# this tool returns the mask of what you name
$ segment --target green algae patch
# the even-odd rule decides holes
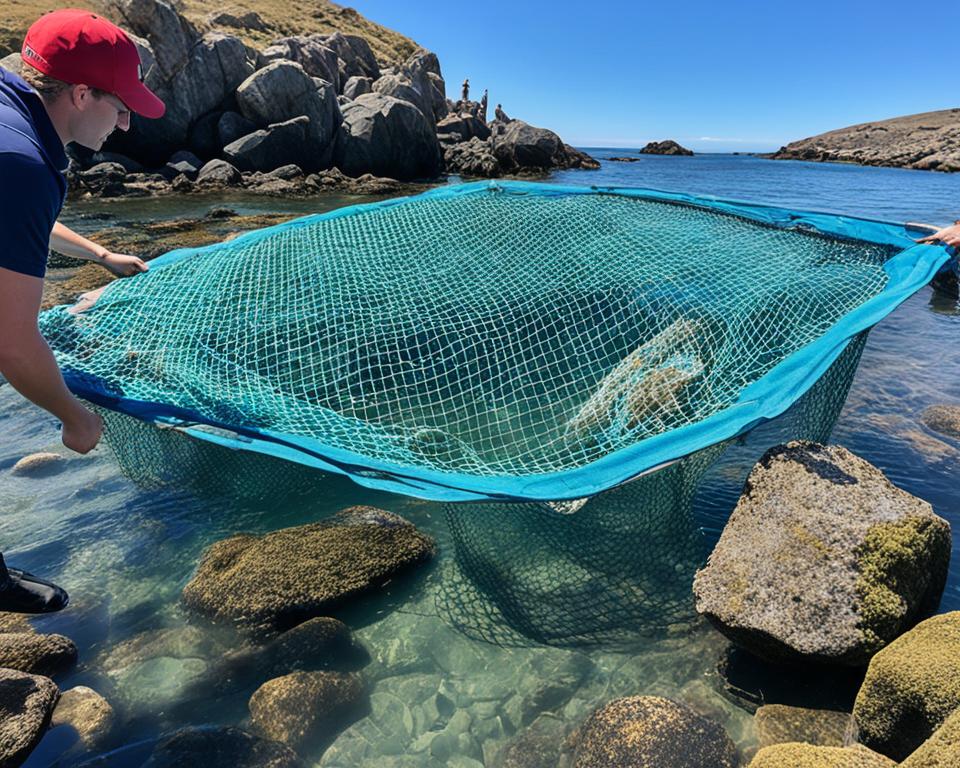
[[[927,619],[876,654],[871,661],[863,684],[855,702],[854,713],[862,744],[897,760],[903,760],[931,736],[960,705],[960,612],[954,612]]]
[[[953,768],[960,765],[960,709],[957,709],[932,736],[901,764],[901,768]]]
[[[859,745],[848,748],[816,746],[802,743],[788,743],[766,747],[760,750],[747,768],[894,768],[896,762]]]
[[[856,586],[856,593],[859,599],[859,626],[864,636],[864,644],[870,654],[879,651],[916,619],[933,612],[936,608],[946,582],[951,546],[950,525],[936,516],[910,516],[901,520],[878,524],[870,528],[857,552],[857,569],[860,574]],[[932,568],[919,565],[928,563]]]

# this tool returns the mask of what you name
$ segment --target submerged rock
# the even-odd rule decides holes
[[[960,439],[960,405],[943,404],[927,407],[920,418],[926,426],[932,430],[952,438]]]
[[[56,634],[40,634],[33,632],[0,633],[0,666],[33,674],[52,676],[68,668],[76,663],[78,655],[77,647],[69,638]]]
[[[736,748],[719,724],[703,717],[684,705],[660,697],[634,696],[615,700],[594,712],[585,722],[576,738],[573,768],[663,768],[667,766],[683,766],[687,768],[735,768],[739,762]]]
[[[896,763],[887,758],[859,745],[847,748],[817,746],[801,743],[791,743],[765,747],[761,749],[750,763],[748,768],[895,768]]]
[[[880,470],[841,447],[795,442],[769,450],[751,472],[743,494],[705,568],[698,572],[694,584],[697,609],[734,642],[759,656],[776,661],[797,661],[859,665],[937,607],[944,587],[951,549],[950,526],[925,502],[893,486]]]
[[[62,695],[52,715],[51,727],[66,725],[76,730],[84,747],[88,749],[93,749],[104,742],[109,735],[114,723],[115,717],[113,708],[108,701],[95,691],[85,686],[78,686],[65,691]]]
[[[878,653],[871,661],[862,687],[855,703],[854,712],[861,743],[896,760],[903,760],[933,734],[960,705],[960,612],[953,612],[928,619]]]
[[[257,730],[269,738],[287,744],[300,752],[333,740],[337,732],[362,713],[366,698],[362,681],[358,674],[320,671],[316,672],[297,671],[264,683],[250,698],[249,705],[252,723]]]
[[[905,760],[901,764],[901,768],[943,768],[960,765],[960,707],[942,724],[939,729]]]
[[[0,766],[17,766],[23,762],[40,740],[46,730],[60,694],[56,684],[47,678],[8,669],[0,669]]]
[[[188,607],[215,620],[228,620],[242,630],[256,634],[278,632],[314,617],[326,615],[337,603],[374,589],[399,573],[430,559],[434,550],[434,541],[401,517],[368,507],[352,507],[326,521],[280,530],[262,536],[240,535],[215,543],[205,552],[195,575],[183,590],[183,601]]]
[[[761,747],[784,743],[799,742],[820,746],[831,746],[840,747],[847,743],[847,737],[852,725],[851,715],[846,712],[771,704],[758,707],[754,717],[759,741]]]
[[[24,457],[17,461],[11,470],[12,474],[20,476],[37,477],[48,477],[58,473],[66,467],[66,459],[61,455],[50,452],[38,452]]]
[[[189,727],[177,731],[159,740],[150,757],[141,768],[180,768],[184,766],[202,766],[206,768],[306,768],[293,750],[282,744],[256,736],[234,727]]]

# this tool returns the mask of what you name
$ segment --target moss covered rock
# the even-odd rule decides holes
[[[83,746],[88,749],[93,749],[105,742],[113,728],[115,717],[113,707],[100,694],[86,686],[78,686],[63,692],[53,714],[51,722],[52,727],[67,725],[75,729]]]
[[[198,766],[204,768],[307,768],[292,749],[276,742],[261,738],[234,727],[188,727],[172,732],[158,740],[149,758],[142,768],[182,768],[186,766]],[[99,765],[96,759],[89,765]]]
[[[933,734],[960,705],[960,611],[929,618],[892,643],[872,659],[853,708],[861,743],[896,760],[903,760]]]
[[[734,768],[740,763],[736,748],[719,724],[700,715],[686,706],[664,698],[648,696],[619,698],[595,711],[585,722],[576,738],[574,768]]]
[[[56,684],[45,677],[7,669],[0,669],[0,766],[18,766],[22,763],[41,739],[48,726],[51,716],[60,694]]]
[[[750,763],[748,768],[895,768],[895,762],[862,746],[858,745],[848,748],[817,746],[801,743],[786,743],[762,748]]]
[[[708,562],[694,579],[697,609],[736,644],[771,661],[865,665],[871,656],[936,608],[945,584],[951,548],[950,525],[932,512],[931,505],[893,486],[880,470],[841,447],[795,442],[770,449],[752,470],[738,504]]]
[[[846,742],[846,737],[851,724],[850,713],[836,711],[774,704],[759,707],[754,716],[760,747],[784,743],[799,742],[813,745],[842,747]]]
[[[28,673],[52,676],[69,668],[77,661],[78,653],[76,645],[67,637],[56,634],[41,634],[33,632],[0,633],[0,666]]]
[[[352,673],[298,671],[266,682],[254,692],[249,702],[252,723],[256,730],[272,740],[284,743],[297,750],[310,750],[331,741],[341,729],[362,713],[366,700],[364,685],[359,675]]]
[[[195,575],[183,590],[183,601],[190,608],[213,619],[231,621],[241,630],[255,634],[276,633],[314,617],[327,615],[332,608],[348,599],[376,588],[402,572],[429,559],[434,551],[434,541],[400,516],[368,507],[351,507],[326,521],[275,531],[264,536],[240,535],[215,543],[204,553]]]
[[[947,719],[934,734],[906,759],[901,764],[901,768],[954,768],[960,765],[960,707]]]
[[[930,429],[952,438],[960,439],[960,405],[943,404],[928,407],[923,413],[921,417],[922,422]]]

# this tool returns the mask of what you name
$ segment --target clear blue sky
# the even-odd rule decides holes
[[[649,140],[672,138],[699,151],[764,151],[794,140],[855,123],[960,106],[960,0],[915,0],[908,2],[849,0],[786,2],[779,0],[677,0],[673,2],[486,0],[482,2],[353,0],[352,5],[368,18],[400,32],[438,54],[450,97],[457,98],[464,76],[469,76],[474,96],[489,88],[491,108],[500,101],[508,114],[557,131],[566,142],[580,146],[638,146]]]

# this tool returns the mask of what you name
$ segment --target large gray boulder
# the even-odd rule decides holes
[[[313,617],[328,615],[330,609],[379,586],[429,559],[434,551],[433,541],[401,517],[368,507],[350,507],[326,521],[275,531],[264,536],[240,535],[217,542],[206,550],[194,576],[184,589],[182,597],[186,606],[215,620],[231,622],[243,631],[258,634],[275,633]]]
[[[362,713],[366,700],[363,682],[358,674],[321,671],[296,671],[287,675],[267,681],[254,692],[249,701],[251,722],[256,730],[268,738],[288,745],[298,751],[304,751],[320,745]]]
[[[435,177],[442,171],[442,159],[440,149],[433,126],[420,110],[408,102],[378,93],[363,94],[343,108],[343,119],[333,162],[341,171],[351,176],[359,176],[366,173],[403,180]]]
[[[308,145],[310,134],[310,118],[302,116],[280,123],[274,124],[243,137],[224,147],[224,154],[234,166],[243,171],[269,171],[287,164],[298,164],[304,161],[305,149]]]
[[[287,121],[300,116],[308,116],[307,140],[302,161],[297,163],[308,170],[318,170],[328,166],[332,151],[332,143],[341,122],[341,115],[334,88],[329,82],[315,80],[298,64],[284,60],[279,60],[254,73],[238,87],[236,97],[240,110],[245,117],[261,127]]]
[[[145,39],[138,43],[145,70],[145,83],[166,103],[166,112],[161,119],[149,120],[134,116],[129,133],[118,132],[110,139],[108,147],[154,165],[160,164],[165,156],[187,144],[193,124],[203,116],[223,106],[243,80],[253,72],[253,63],[249,60],[247,48],[239,38],[213,31],[200,37],[195,27],[164,0],[117,0],[115,6],[126,26]]]
[[[445,90],[445,82],[441,72],[439,60],[436,54],[421,48],[414,52],[399,69],[411,82],[429,106],[434,123],[438,122],[448,114]]]
[[[39,742],[47,728],[60,694],[56,684],[47,678],[8,669],[0,669],[0,766],[19,766]]]
[[[343,85],[343,97],[348,101],[352,101],[358,97],[373,91],[373,81],[368,77],[361,77],[354,75]]]
[[[9,668],[28,673],[51,676],[63,671],[77,662],[78,648],[69,638],[58,634],[42,634],[31,632],[19,632],[17,633],[0,633],[0,667]]]
[[[421,92],[407,76],[400,74],[390,74],[382,76],[372,84],[372,91],[406,101],[416,106],[419,111],[429,120],[431,124],[435,123],[433,115],[432,102],[428,93]]]
[[[663,698],[651,696],[634,696],[614,700],[596,711],[586,720],[576,738],[573,768],[665,768],[673,766],[687,768],[736,768],[739,764],[737,750],[720,725],[698,714],[685,705]]]
[[[442,138],[442,134],[459,134],[461,141],[468,141],[475,137],[485,141],[492,135],[488,125],[475,116],[467,114],[461,115],[449,115],[439,121],[436,126],[437,135]]]
[[[339,32],[324,36],[320,35],[314,37],[325,46],[335,51],[339,59],[340,82],[344,83],[352,76],[368,77],[375,81],[381,74],[380,69],[375,56],[367,41],[363,38],[355,35],[345,35]]]
[[[545,170],[555,168],[580,168],[591,169],[599,167],[598,163],[587,155],[564,144],[558,135],[550,130],[536,127],[516,119],[507,123],[495,122],[492,127],[492,144],[493,152],[505,173]]]
[[[925,502],[895,487],[878,469],[841,447],[795,442],[769,450],[751,472],[740,500],[708,562],[693,582],[697,609],[736,644],[771,661],[804,661],[858,666],[937,607],[945,583],[951,548],[950,526]]]
[[[336,93],[340,93],[341,89],[338,53],[325,45],[323,36],[293,36],[279,39],[261,52],[266,61],[288,60],[299,64],[309,76],[320,78],[332,84]]]
[[[242,175],[238,169],[228,162],[220,159],[214,159],[203,165],[198,174],[196,180],[199,184],[228,186],[238,184],[242,181]]]

